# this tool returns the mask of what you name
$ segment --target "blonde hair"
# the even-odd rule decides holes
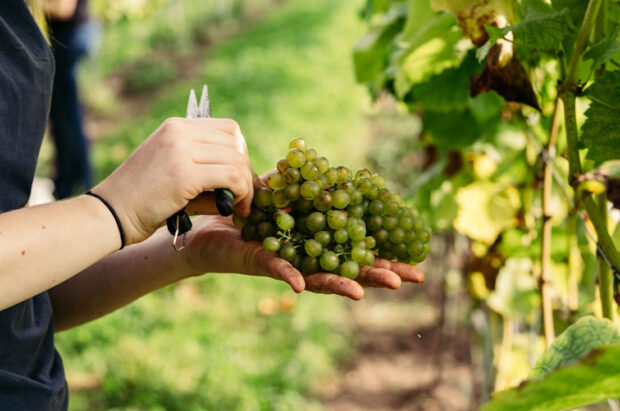
[[[29,9],[33,17],[43,33],[47,36],[47,25],[45,17],[44,4],[44,0],[26,0]]]

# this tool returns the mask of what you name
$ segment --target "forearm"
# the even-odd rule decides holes
[[[149,238],[141,243],[130,246],[103,259],[69,280],[59,285],[50,291],[54,312],[55,331],[62,331],[95,319],[124,306],[150,292],[182,279],[192,274],[185,258],[185,250],[178,252],[172,247],[170,235],[164,227]]]
[[[98,199],[88,196],[81,196],[71,199],[0,214],[0,311],[58,285],[120,247],[120,236],[112,214]]]

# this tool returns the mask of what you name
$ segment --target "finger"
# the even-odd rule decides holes
[[[360,274],[355,280],[363,286],[370,287],[398,289],[402,283],[401,279],[398,274],[388,269],[366,266],[362,266],[360,270]]]
[[[199,175],[207,176],[208,184],[204,185],[197,190],[199,193],[216,188],[225,188],[230,190],[233,194],[235,198],[235,210],[243,216],[247,216],[250,210],[253,193],[250,171],[244,166],[240,167],[226,164],[202,164],[197,166]]]
[[[187,139],[202,143],[223,145],[242,153],[248,153],[244,146],[245,142],[240,143],[240,137],[226,132],[218,128],[210,126],[203,121],[208,119],[193,119],[169,118],[160,125],[160,130],[175,141],[181,136]]]
[[[266,275],[272,278],[279,279],[289,284],[294,291],[298,293],[302,292],[306,286],[304,279],[300,272],[291,265],[291,263],[281,258],[276,255],[265,250],[259,245],[250,256],[249,265],[259,270],[257,274]]]
[[[407,282],[420,283],[424,283],[424,274],[420,270],[415,267],[408,264],[399,262],[391,261],[381,258],[376,258],[373,265],[374,267],[387,269],[394,272],[400,276],[401,280]]]
[[[247,146],[239,125],[237,122],[231,119],[219,118],[210,118],[206,119],[186,119],[191,124],[195,124],[201,127],[207,127],[213,129],[219,130],[234,137],[233,140],[240,151],[247,153]]]
[[[333,274],[327,273],[317,273],[305,277],[306,285],[306,290],[318,293],[327,294],[336,294],[348,297],[354,300],[360,300],[364,294],[364,290],[360,284],[347,278]]]

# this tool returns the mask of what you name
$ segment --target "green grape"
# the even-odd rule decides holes
[[[277,208],[284,208],[289,204],[290,200],[287,195],[285,190],[280,190],[272,192],[272,201],[273,205]]]
[[[333,237],[335,242],[342,244],[346,242],[349,238],[348,233],[346,229],[341,228],[334,231]]]
[[[350,205],[346,210],[349,216],[353,217],[362,218],[364,214],[364,211],[362,206],[358,204],[359,205]]]
[[[372,173],[368,169],[364,168],[361,168],[357,170],[355,174],[354,180],[358,180],[362,178],[370,179],[372,177]]]
[[[319,169],[315,164],[311,162],[307,162],[300,168],[301,176],[306,180],[307,180],[311,181],[316,179],[319,174]]]
[[[301,256],[298,254],[297,253],[291,262],[292,265],[299,270],[301,269],[302,256]]]
[[[341,190],[336,190],[333,195],[333,205],[335,208],[342,209],[346,208],[349,204],[350,202],[350,198],[349,194],[345,191]]]
[[[362,203],[364,198],[362,193],[358,190],[354,189],[347,193],[350,195],[350,204],[354,205],[358,205]]]
[[[305,215],[300,215],[302,216],[298,216],[295,220],[295,229],[300,233],[309,233],[310,231],[307,226],[307,216]]]
[[[342,182],[346,181],[351,180],[351,172],[348,168],[343,166],[340,166],[336,169],[338,173],[338,182]]]
[[[316,182],[312,181],[306,181],[301,185],[300,189],[300,193],[302,197],[308,200],[313,200],[320,192],[321,191],[320,187]]]
[[[327,179],[327,177],[323,174],[319,174],[314,181],[316,181],[319,185],[321,189],[322,190],[323,190],[327,189],[329,185]]]
[[[327,251],[321,255],[320,260],[320,265],[322,269],[329,272],[333,272],[338,267],[339,263],[339,259],[335,252]]]
[[[317,153],[315,149],[311,148],[305,150],[305,154],[306,162],[310,162],[314,160],[317,156]]]
[[[427,253],[430,253],[431,247],[430,243],[425,243],[424,246],[424,253],[423,253],[425,256],[429,254]]]
[[[353,247],[351,251],[351,259],[356,262],[363,264],[366,258],[366,249],[361,247]]]
[[[366,248],[370,249],[374,249],[375,248],[377,244],[376,239],[372,236],[367,236],[365,239],[366,244]]]
[[[288,184],[295,183],[296,183],[300,180],[301,174],[299,169],[295,168],[288,168],[284,173],[285,179]]]
[[[358,262],[352,261],[345,261],[340,267],[340,275],[344,277],[352,279],[356,279],[358,277],[359,273],[359,266]]]
[[[272,204],[271,199],[272,201],[272,191],[265,187],[261,187],[254,192],[253,203],[256,207],[265,210],[269,208]]]
[[[374,264],[375,256],[374,252],[370,250],[366,250],[366,257],[364,262],[363,265],[371,266]]]
[[[300,197],[300,188],[299,184],[288,184],[284,191],[287,197],[290,201],[295,201],[299,199]]]
[[[392,215],[394,216],[398,215],[399,209],[399,207],[395,200],[389,200],[388,201],[384,203],[385,208],[384,209],[384,213],[388,215]]]
[[[430,232],[427,230],[423,230],[416,232],[418,239],[424,243],[428,243],[430,240],[430,236],[431,238]]]
[[[326,176],[329,187],[330,186],[334,185],[337,181],[338,177],[338,173],[335,167],[330,167],[325,171],[324,175]]]
[[[337,188],[346,192],[347,192],[353,188],[354,188],[354,186],[352,182],[348,180],[344,180],[346,181],[341,181],[337,183]]]
[[[378,187],[377,186],[373,184],[366,194],[364,194],[365,197],[372,200],[377,199],[379,191]]]
[[[368,208],[368,212],[373,215],[377,215],[379,216],[383,214],[384,208],[384,204],[381,200],[375,199],[369,204]]]
[[[409,244],[419,239],[415,231],[406,231],[405,234],[405,241],[408,245]]]
[[[390,248],[381,248],[379,252],[379,256],[382,258],[389,260],[393,260],[395,258],[395,254],[393,252]]]
[[[275,228],[271,222],[265,221],[260,223],[257,226],[256,232],[259,239],[263,239],[267,237],[272,236],[274,235],[276,231]]]
[[[362,177],[360,178],[355,180],[355,181],[354,185],[364,194],[368,193],[369,191],[373,186],[372,182],[368,178]]]
[[[233,214],[232,220],[234,225],[240,228],[241,228],[246,224],[247,224],[249,220],[248,217],[243,217],[237,214]]]
[[[332,204],[333,201],[332,196],[329,192],[325,191],[323,191],[319,193],[319,195],[313,200],[313,204],[316,209],[320,211],[325,212],[331,208]]]
[[[399,207],[403,205],[404,203],[404,201],[402,197],[399,193],[392,193],[391,198],[391,200],[395,201],[398,205]]]
[[[324,214],[320,212],[313,212],[308,215],[306,220],[306,224],[308,228],[311,232],[315,232],[320,231],[324,229],[326,224],[326,219]]]
[[[393,252],[399,260],[400,261],[404,262],[409,260],[410,256],[408,252],[408,248],[406,244],[404,243],[400,243],[398,244],[394,244],[392,250]]]
[[[268,178],[267,182],[269,186],[270,187],[274,190],[281,190],[285,188],[286,186],[286,179],[283,174],[279,173],[272,173]]]
[[[383,219],[382,224],[382,228],[386,229],[386,230],[390,231],[394,229],[398,226],[398,219],[394,216],[384,216]]]
[[[287,231],[293,229],[295,226],[295,220],[290,214],[283,212],[280,212],[276,213],[276,223],[279,228]]]
[[[249,223],[248,222],[241,230],[241,236],[244,241],[253,241],[258,239],[257,233],[256,230],[256,225]]]
[[[390,231],[389,234],[389,238],[391,242],[395,244],[402,243],[404,242],[405,238],[405,231],[398,227],[397,227]]]
[[[293,148],[287,153],[286,158],[287,161],[291,167],[300,168],[304,165],[306,161],[304,152],[302,150],[295,148]]]
[[[302,273],[307,274],[313,274],[320,271],[320,267],[318,258],[307,255],[302,258],[301,265],[301,269]]]
[[[352,248],[359,247],[365,249],[367,248],[365,239],[361,239],[363,240],[353,241],[351,241],[351,246]]]
[[[284,173],[290,166],[286,159],[282,159],[277,162],[276,167],[280,173]]]
[[[267,251],[275,253],[279,250],[281,245],[280,244],[279,240],[272,236],[267,236],[263,241],[263,246]]]
[[[290,262],[293,262],[297,256],[297,253],[295,247],[289,244],[284,244],[286,245],[281,246],[280,250],[279,255],[281,258]]]
[[[378,199],[385,203],[390,200],[391,196],[391,194],[389,190],[384,188],[382,189],[380,189],[378,193]]]
[[[425,247],[423,242],[419,240],[416,240],[409,244],[407,248],[408,252],[409,253],[411,257],[416,257],[422,255],[424,252]]]
[[[365,199],[359,204],[363,207],[365,215],[368,211],[368,209],[370,202],[370,200]]]
[[[254,224],[257,224],[267,219],[267,214],[263,211],[257,208],[252,208],[249,217],[249,221]]]
[[[306,143],[304,139],[300,137],[296,137],[289,142],[289,149],[298,149],[302,151],[304,151],[306,147]]]
[[[347,223],[347,215],[343,212],[339,210],[331,210],[327,212],[327,222],[328,226],[334,230],[337,230],[345,227]]]
[[[327,246],[331,241],[332,237],[330,232],[322,230],[323,231],[319,231],[314,234],[314,239],[319,242],[322,246]]]
[[[318,241],[313,239],[309,239],[304,242],[304,248],[307,255],[311,256],[316,257],[320,256],[323,250],[322,246]]]
[[[301,213],[304,214],[308,214],[313,208],[313,204],[311,200],[308,200],[303,198],[299,198],[295,203],[295,209]]]
[[[344,245],[342,244],[336,244],[333,246],[333,250],[337,255],[341,255],[343,252],[344,254]]]
[[[413,229],[417,232],[419,232],[425,229],[426,227],[426,225],[424,221],[421,217],[417,216],[416,216],[414,217],[413,218]]]
[[[373,232],[377,232],[376,231],[381,229],[382,225],[382,217],[378,215],[372,215],[367,218],[367,219],[366,223],[369,230]]]
[[[347,232],[349,236],[352,240],[357,241],[364,239],[366,236],[366,229],[365,225],[359,224],[353,224],[355,225],[351,225],[347,228]]]
[[[382,245],[387,242],[389,241],[389,232],[384,229],[380,229],[375,232],[373,236],[375,237],[377,245]]]
[[[372,183],[378,187],[380,189],[384,188],[386,184],[385,178],[382,175],[378,174],[374,174],[371,178]]]
[[[399,225],[399,227],[406,231],[412,230],[413,226],[413,219],[411,216],[407,215],[402,215],[398,217]]]
[[[419,214],[418,210],[412,207],[410,208],[409,209],[409,214],[414,218],[419,216]]]
[[[313,162],[318,168],[318,169],[321,174],[325,173],[328,170],[329,166],[329,162],[325,157],[321,156],[314,158]]]

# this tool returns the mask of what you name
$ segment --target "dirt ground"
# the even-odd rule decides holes
[[[315,387],[315,394],[321,398],[326,409],[332,411],[393,410],[466,410],[477,409],[481,401],[481,374],[472,357],[474,350],[473,332],[462,319],[468,315],[468,301],[465,295],[451,294],[445,280],[453,262],[443,261],[436,257],[420,265],[427,278],[423,285],[405,284],[399,291],[369,290],[361,302],[353,302],[349,305],[351,315],[356,325],[360,348],[356,356],[347,364],[343,364],[337,377]]]

